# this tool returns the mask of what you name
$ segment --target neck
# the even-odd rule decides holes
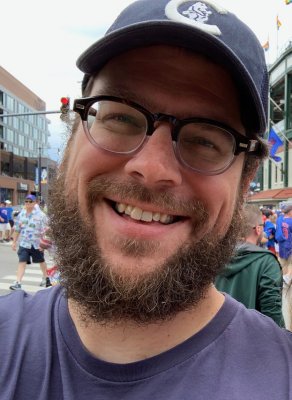
[[[201,302],[190,310],[179,313],[171,320],[149,325],[143,326],[138,325],[130,321],[114,324],[106,324],[108,325],[94,323],[84,324],[80,319],[77,305],[73,301],[69,300],[69,311],[81,340],[83,344],[91,354],[100,359],[109,362],[122,364],[129,363],[149,358],[168,350],[181,343],[202,329],[216,314],[224,303],[224,296],[216,290],[212,285],[207,291],[206,295]]]
[[[246,243],[255,244],[253,245],[258,245],[259,243],[259,237],[257,236],[250,236],[246,238],[245,241]]]

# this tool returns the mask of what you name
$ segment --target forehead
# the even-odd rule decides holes
[[[161,45],[142,47],[124,53],[111,59],[96,75],[99,79],[103,76],[105,72],[110,70],[117,66],[120,66],[115,71],[115,76],[119,77],[123,76],[129,72],[140,74],[141,72],[150,80],[152,72],[156,71],[152,78],[154,80],[158,80],[162,82],[166,81],[170,76],[172,84],[181,85],[185,88],[190,87],[195,81],[199,81],[201,77],[209,77],[211,84],[216,82],[216,86],[223,87],[222,79],[228,81],[228,86],[233,86],[232,80],[227,70],[207,57],[180,47]],[[172,85],[167,88],[170,90]]]
[[[202,55],[177,47],[160,45],[140,48],[122,54],[114,58],[92,79],[90,95],[106,94],[116,95],[128,98],[139,103],[150,110],[174,114],[180,117],[197,116],[211,117],[222,121],[228,123],[224,115],[228,113],[228,118],[239,118],[239,102],[236,87],[231,77],[226,69]],[[212,109],[212,116],[207,112]],[[171,109],[170,101],[175,108]],[[165,109],[160,109],[162,104]],[[179,97],[182,101],[178,102]]]

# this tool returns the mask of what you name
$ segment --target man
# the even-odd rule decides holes
[[[248,308],[255,309],[264,314],[270,317],[280,326],[284,326],[282,311],[282,287],[283,279],[280,265],[275,255],[269,251],[258,246],[262,241],[263,231],[262,216],[260,210],[255,206],[247,205],[244,210],[244,218],[243,241],[236,247],[236,252],[231,261],[216,278],[215,284],[218,290],[228,293],[234,298],[242,303]]]
[[[9,224],[7,228],[8,228],[6,232],[6,240],[8,243],[12,239],[12,235],[14,231],[13,226],[14,226],[13,213],[13,207],[10,205],[12,204],[10,200],[5,200],[5,206],[6,206],[8,222]]]
[[[82,116],[76,120],[52,194],[49,210],[53,240],[56,245],[57,259],[62,284],[29,298],[20,292],[1,302],[0,322],[7,336],[17,337],[17,346],[2,334],[0,349],[2,387],[6,396],[48,399],[209,399],[290,399],[292,335],[282,330],[272,321],[217,291],[213,284],[214,277],[230,257],[237,239],[237,229],[243,197],[266,149],[260,137],[266,130],[268,83],[263,51],[260,44],[251,31],[232,14],[212,3],[159,0],[140,0],[126,8],[104,37],[89,48],[77,61],[84,73],[83,98],[75,101],[74,110]],[[31,321],[26,325],[24,314]],[[16,310],[12,318],[11,306]],[[24,379],[32,374],[33,380]]]
[[[8,214],[5,202],[1,200],[0,205],[0,243],[4,243],[5,240],[6,242],[6,233],[7,231],[10,226],[8,220]]]
[[[275,242],[275,237],[276,227],[274,223],[270,220],[273,214],[274,213],[270,210],[267,209],[262,211],[263,215],[265,216],[264,229],[265,235],[268,240],[266,244],[267,249],[276,255]]]
[[[279,251],[280,261],[283,268],[284,273],[283,278],[284,278],[283,287],[283,314],[285,322],[287,329],[292,330],[292,203],[287,202],[282,205],[283,214],[279,220],[278,229],[279,247]]]
[[[32,258],[32,262],[39,263],[42,274],[42,280],[40,286],[46,287],[51,286],[49,278],[47,276],[47,266],[44,257],[44,253],[40,248],[40,240],[47,226],[47,219],[45,214],[39,209],[35,209],[36,201],[36,197],[30,194],[25,197],[25,207],[18,216],[16,221],[14,234],[13,235],[12,249],[16,252],[17,242],[19,245],[17,253],[19,258],[16,280],[10,287],[11,290],[21,290],[21,284],[25,271],[26,265]]]
[[[279,254],[280,260],[283,270],[283,274],[291,278],[292,276],[292,204],[287,203],[283,210],[284,214],[280,221],[280,227],[282,234],[282,240],[279,240]]]

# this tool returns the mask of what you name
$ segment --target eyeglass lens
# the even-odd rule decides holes
[[[148,130],[148,121],[145,115],[139,110],[129,105],[113,101],[103,100],[94,103],[89,109],[87,121],[88,132],[95,143],[100,147],[106,150],[117,153],[130,153],[138,149],[144,141]],[[176,151],[183,162],[192,168],[199,171],[212,172],[224,169],[228,165],[230,164],[234,156],[235,142],[233,135],[227,131],[219,127],[206,123],[191,122],[181,126],[178,137],[177,147]]]

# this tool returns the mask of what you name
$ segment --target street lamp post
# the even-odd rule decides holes
[[[40,200],[42,200],[41,187],[41,174],[42,162],[41,158],[42,156],[42,148],[41,146],[37,149],[39,150],[38,159],[38,188],[39,196]]]

